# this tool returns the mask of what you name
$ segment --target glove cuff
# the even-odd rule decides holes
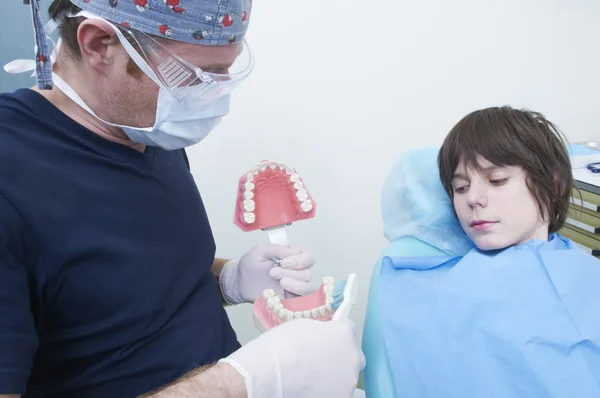
[[[253,387],[252,377],[245,368],[236,361],[229,358],[223,358],[218,361],[218,363],[227,363],[232,367],[243,377],[247,394],[247,398],[255,398]]]
[[[239,291],[238,280],[238,260],[232,260],[225,264],[219,278],[219,285],[225,302],[230,305],[235,305],[244,303]]]
[[[244,378],[248,398],[283,398],[283,388],[279,362],[277,356],[270,347],[264,347],[252,341],[229,356],[218,361],[229,364]]]

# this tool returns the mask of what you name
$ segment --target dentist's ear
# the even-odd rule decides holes
[[[118,55],[128,57],[124,49],[123,49],[117,36],[113,28],[107,23],[103,21],[87,19],[82,22],[78,27],[77,38],[79,46],[81,50],[82,61],[86,68],[91,68],[101,74],[106,75],[110,72],[111,66],[116,64]]]

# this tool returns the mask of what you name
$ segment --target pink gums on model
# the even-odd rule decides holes
[[[299,175],[291,168],[279,163],[263,161],[245,174],[239,179],[238,190],[234,219],[234,223],[245,232],[285,225],[301,220],[309,219],[315,217],[316,205]]]
[[[275,295],[272,290],[268,299],[264,298],[268,293],[261,295],[255,302],[253,306],[253,312],[254,316],[260,323],[265,330],[270,329],[283,323],[295,319],[302,318],[313,319],[321,321],[331,321],[334,313],[331,296],[333,292],[333,279],[329,278],[331,282],[322,284],[314,293],[305,296],[289,299],[283,299]]]

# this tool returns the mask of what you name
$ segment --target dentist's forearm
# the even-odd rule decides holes
[[[209,368],[201,368],[188,374],[173,384],[157,392],[144,395],[138,398],[247,398],[247,393],[243,377],[232,367],[225,363],[221,363]]]
[[[215,259],[211,268],[211,273],[214,275],[218,282],[220,278],[221,274],[226,263],[230,261],[230,260],[219,258],[215,258]],[[223,293],[221,291],[221,296],[222,304],[223,306],[227,306],[229,304],[225,301]],[[220,283],[219,286],[220,288]]]

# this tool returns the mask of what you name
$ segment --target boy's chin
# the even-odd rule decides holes
[[[493,234],[486,234],[488,235],[470,236],[471,239],[475,244],[479,250],[485,251],[489,251],[500,250],[508,247],[514,244],[505,238],[503,239]]]

